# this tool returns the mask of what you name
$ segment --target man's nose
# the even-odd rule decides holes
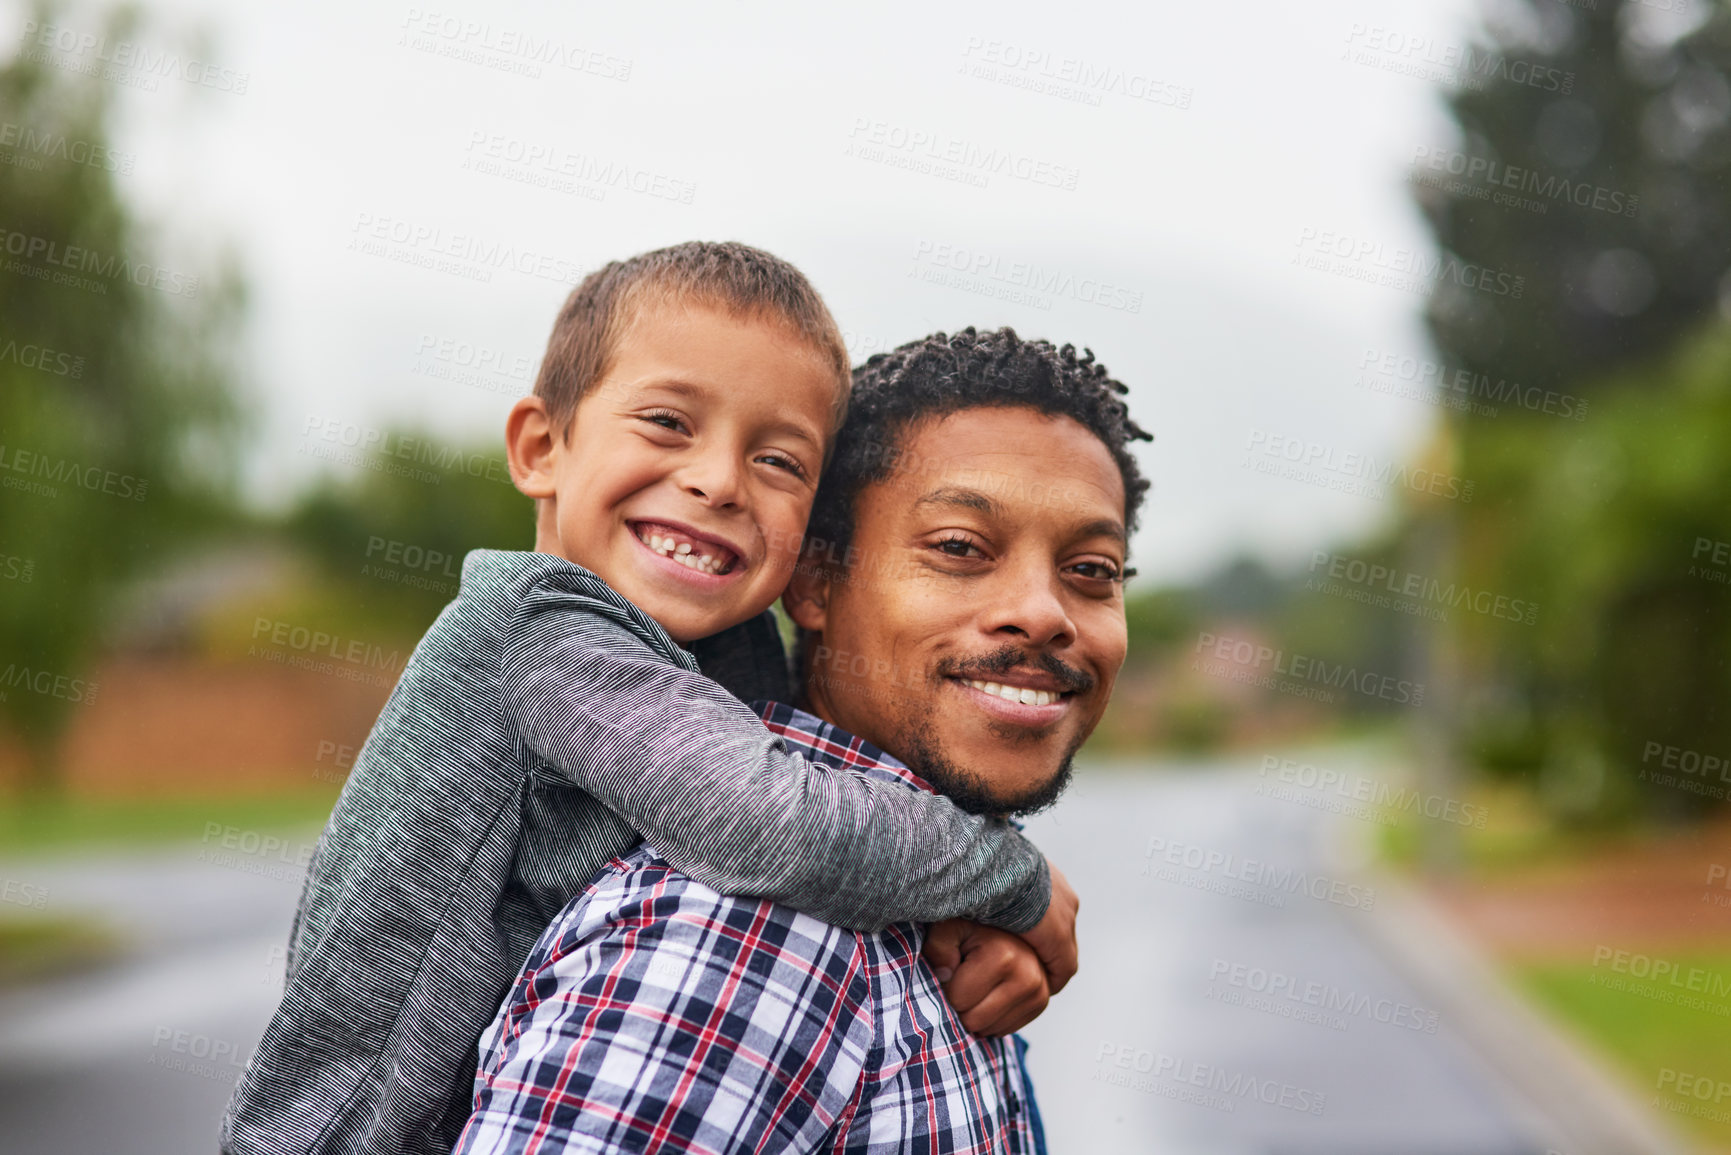
[[[1076,640],[1076,628],[1065,605],[1058,576],[1045,565],[1001,569],[987,600],[983,625],[989,633],[1020,638],[1038,647],[1069,645]]]

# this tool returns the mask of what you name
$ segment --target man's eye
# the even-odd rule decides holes
[[[975,545],[966,539],[960,538],[947,538],[936,543],[935,548],[949,556],[960,558],[974,556],[983,556],[983,552]]]
[[[1117,581],[1121,576],[1117,568],[1108,563],[1096,562],[1083,562],[1071,568],[1085,579],[1092,580]]]

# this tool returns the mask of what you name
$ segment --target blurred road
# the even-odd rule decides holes
[[[0,995],[0,1146],[13,1155],[197,1155],[216,1152],[216,1125],[238,1076],[280,996],[285,941],[304,870],[279,854],[241,854],[190,847],[147,853],[0,863],[0,877],[21,880],[48,891],[50,912],[85,911],[123,933],[133,948],[123,963]]]
[[[1255,793],[1260,778],[1247,766],[1227,773],[1084,773],[1059,808],[1030,822],[1031,833],[1063,867],[1083,899],[1083,973],[1028,1032],[1031,1059],[1054,1153],[1213,1155],[1543,1155],[1558,1142],[1540,1109],[1522,1100],[1375,946],[1367,927],[1375,908],[1354,872],[1372,824]],[[283,944],[299,885],[299,868],[264,857],[212,863],[192,849],[94,860],[0,864],[0,875],[47,887],[55,910],[87,909],[132,933],[139,949],[125,965],[0,998],[0,1135],[16,1155],[181,1155],[213,1151],[216,1120],[279,992]]]
[[[1374,826],[1254,792],[1269,782],[1247,767],[1227,773],[1083,774],[1058,808],[1029,822],[1029,834],[1059,863],[1082,898],[1082,972],[1028,1031],[1031,1065],[1054,1152],[1094,1155],[1544,1155],[1550,1130],[1461,1039],[1450,1022],[1382,958],[1365,931],[1376,902],[1356,881]]]

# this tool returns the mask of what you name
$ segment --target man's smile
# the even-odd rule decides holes
[[[943,671],[945,679],[962,690],[971,703],[998,721],[1034,729],[1048,728],[1065,717],[1079,694],[1091,689],[1094,679],[1047,654],[1031,660],[1038,664],[1032,667],[1015,664],[1029,659],[1011,649],[981,661],[967,662],[965,668]]]
[[[1023,687],[1017,685],[971,679],[963,679],[965,684],[978,690],[1001,697],[1007,701],[1016,702],[1026,705],[1045,706],[1062,698],[1061,692]]]
[[[1033,729],[1048,728],[1063,719],[1071,707],[1074,694],[1017,685],[1008,681],[950,678],[950,682],[958,687],[980,709],[998,721]],[[1012,675],[1000,675],[1008,680]]]

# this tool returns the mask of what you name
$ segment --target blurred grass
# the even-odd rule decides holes
[[[1571,827],[1558,823],[1545,809],[1531,788],[1520,782],[1476,782],[1458,792],[1459,798],[1484,812],[1485,827],[1463,826],[1452,832],[1458,839],[1462,875],[1470,881],[1489,881],[1545,867],[1564,867],[1652,837],[1652,832],[1640,826],[1615,830]],[[1435,823],[1408,813],[1397,815],[1398,823],[1379,829],[1379,850],[1383,862],[1409,869],[1419,866],[1426,824],[1435,827]]]
[[[22,983],[97,964],[114,957],[121,945],[120,940],[103,926],[88,919],[60,916],[8,915],[0,918],[0,986]]]
[[[1731,1150],[1731,1102],[1702,1101],[1655,1088],[1663,1068],[1714,1081],[1731,1080],[1731,1019],[1709,1010],[1666,1003],[1596,984],[1605,978],[1604,969],[1587,964],[1545,962],[1512,966],[1517,984],[1539,1004],[1612,1056],[1629,1076],[1641,1099],[1672,1118],[1678,1128]],[[1666,954],[1682,968],[1696,967],[1715,975],[1731,974],[1731,951]],[[1722,1118],[1703,1118],[1687,1113],[1690,1106],[1716,1111]],[[1731,1007],[1702,994],[1703,1002]],[[1675,1114],[1665,1108],[1683,1104]]]
[[[212,823],[267,833],[288,832],[323,827],[341,787],[329,785],[302,791],[253,795],[213,796],[207,795],[161,798],[102,798],[68,797],[26,801],[14,800],[0,805],[0,856],[45,850],[129,847],[201,840]]]

